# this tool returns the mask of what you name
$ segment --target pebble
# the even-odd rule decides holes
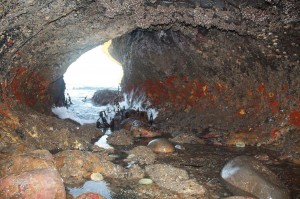
[[[185,150],[183,149],[185,148],[180,145],[175,145],[175,148],[179,150]]]
[[[102,181],[104,179],[102,174],[98,173],[95,173],[91,174],[90,178],[91,176],[91,180],[96,181]]]
[[[152,179],[146,178],[142,178],[144,179],[140,179],[138,183],[142,185],[148,185],[153,183]]]
[[[235,143],[236,147],[240,148],[244,148],[245,147],[245,143],[240,141],[241,142],[237,142],[236,145]]]
[[[108,156],[113,159],[120,158],[120,155],[116,154],[109,154]]]

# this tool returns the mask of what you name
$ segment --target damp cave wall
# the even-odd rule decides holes
[[[0,3],[0,56],[1,108],[6,110],[8,101],[13,99],[42,112],[49,112],[52,104],[60,104],[63,99],[64,84],[62,77],[68,66],[83,53],[108,40],[113,39],[112,54],[123,64],[124,72],[123,87],[128,90],[138,88],[143,89],[156,105],[167,111],[160,117],[168,117],[175,112],[183,126],[192,125],[197,122],[209,126],[217,126],[222,129],[266,131],[264,133],[271,133],[283,127],[299,128],[299,22],[299,2],[287,0],[281,1],[271,0],[241,1],[237,0],[193,1],[158,1],[160,0],[106,1],[39,1],[33,0],[27,1],[7,0]]]

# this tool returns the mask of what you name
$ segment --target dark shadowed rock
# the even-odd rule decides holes
[[[234,194],[239,195],[255,197],[262,199],[266,199],[270,198],[275,199],[286,199],[290,198],[289,191],[277,177],[276,175],[265,166],[253,158],[246,156],[239,156],[228,162],[223,168],[221,172],[221,175],[225,182],[228,187]]]
[[[106,89],[104,90],[99,90],[95,92],[92,98],[92,102],[98,105],[104,106],[105,105],[109,104],[113,104],[114,100],[118,97],[118,91],[114,90],[110,90]]]
[[[45,169],[39,169],[31,171],[20,173],[22,174],[12,174],[4,178],[0,179],[0,194],[1,198],[32,198],[55,199],[62,199],[66,198],[65,188],[62,180],[59,174],[56,169],[49,168]]]

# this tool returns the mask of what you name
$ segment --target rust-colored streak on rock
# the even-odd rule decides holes
[[[28,71],[27,68],[23,67],[19,67],[12,69],[12,73],[16,74],[12,80],[11,87],[13,91],[15,98],[20,101],[29,106],[34,106],[40,104],[45,105],[48,101],[50,98],[49,94],[47,93],[47,89],[49,85],[49,80],[42,75],[41,76],[42,71],[41,73]]]
[[[300,127],[300,112],[295,110],[296,111],[293,111],[290,115],[290,120],[291,124],[295,125],[296,126]]]

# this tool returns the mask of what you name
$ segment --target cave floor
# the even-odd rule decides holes
[[[231,147],[226,147],[211,145],[187,144],[181,144],[182,150],[177,149],[173,154],[157,154],[155,164],[167,164],[187,171],[191,179],[196,179],[197,182],[202,185],[208,190],[208,194],[207,198],[223,198],[233,196],[222,181],[220,174],[222,168],[228,161],[237,156],[242,155],[246,155],[254,157],[260,161],[275,173],[279,178],[290,190],[292,198],[300,198],[300,167],[294,164],[285,162],[278,160],[279,153],[259,147],[247,147],[243,148]],[[197,196],[193,197],[191,196],[187,197],[160,187],[155,184],[147,185],[139,185],[137,180],[129,180],[125,179],[104,179],[111,194],[111,199],[136,198],[197,198]],[[119,147],[115,146],[115,152],[120,154],[125,151],[129,150],[128,147]],[[113,162],[124,167],[127,164],[120,159]],[[72,198],[70,194],[68,198]],[[139,144],[145,144],[145,142]]]

